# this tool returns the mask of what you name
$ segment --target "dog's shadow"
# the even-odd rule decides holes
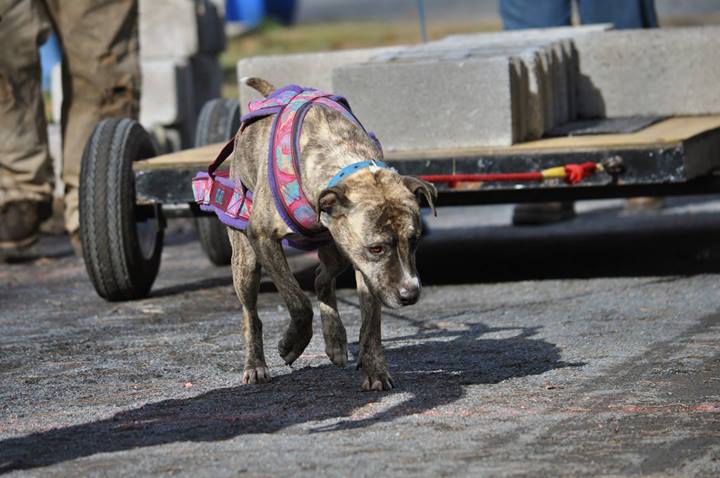
[[[498,383],[508,379],[539,374],[563,367],[583,365],[563,362],[558,347],[534,336],[538,333],[538,327],[492,328],[480,323],[461,324],[459,330],[423,329],[412,335],[386,340],[386,356],[397,386],[391,393],[401,393],[404,401],[376,413],[387,393],[359,392],[359,373],[329,365],[302,368],[274,378],[271,383],[216,389],[192,398],[167,400],[119,413],[108,419],[46,431],[0,441],[0,472],[45,466],[96,454],[188,441],[219,441],[247,434],[268,433],[303,424],[309,432],[321,433],[338,429],[364,427],[377,422],[430,411],[440,406],[450,404],[463,397],[465,386]]]

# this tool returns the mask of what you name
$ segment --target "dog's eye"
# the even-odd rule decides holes
[[[375,255],[379,255],[383,253],[384,251],[384,247],[382,246],[370,246],[372,247],[368,247],[368,251],[373,254]]]

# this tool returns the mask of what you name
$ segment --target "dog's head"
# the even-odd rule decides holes
[[[371,170],[367,169],[351,175],[338,185],[322,191],[317,202],[321,223],[328,228],[338,246],[361,274],[373,294],[389,307],[399,307],[416,303],[420,296],[421,286],[415,263],[415,251],[421,235],[420,202],[423,197],[433,209],[437,193],[431,184],[413,177],[400,175],[388,169]]]

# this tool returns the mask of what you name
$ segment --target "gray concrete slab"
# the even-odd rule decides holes
[[[578,87],[578,114],[583,117],[651,115],[695,115],[720,113],[720,89],[716,88],[720,80],[720,27],[695,27],[666,29],[615,31],[575,38],[575,42],[579,55],[581,81]]]
[[[365,62],[373,56],[402,47],[402,46],[387,48],[359,49],[351,49],[326,52],[264,56],[258,56],[240,60],[237,65],[237,76],[239,80],[245,77],[259,77],[269,81],[278,87],[293,83],[303,86],[312,87],[327,91],[331,91],[333,87],[332,78],[332,69],[346,65]],[[240,108],[244,111],[248,102],[261,97],[256,91],[244,84],[239,83]]]
[[[542,57],[544,53],[542,48],[526,50],[518,55],[525,65],[528,77],[525,105],[526,105],[526,111],[523,117],[526,128],[526,133],[521,137],[527,140],[538,139],[549,129],[549,119],[547,119],[549,104],[552,99],[552,89],[548,72],[544,65]]]
[[[375,132],[387,150],[409,150],[474,147],[482,145],[509,145],[516,141],[518,104],[523,99],[512,89],[519,83],[511,77],[517,72],[507,55],[493,58],[471,58],[453,61],[378,62],[335,68],[333,76],[333,89],[348,98],[356,114],[367,128]]]
[[[354,106],[383,138],[384,144],[391,149],[458,147],[471,147],[508,144],[540,137],[552,128],[575,118],[578,65],[578,55],[570,39],[608,30],[611,24],[521,31],[457,35],[423,45],[310,54],[257,57],[241,60],[238,64],[238,77],[253,76],[265,77],[278,86],[292,82],[327,89],[354,97]],[[403,112],[409,109],[448,109],[445,99],[436,98],[439,90],[457,64],[484,59],[504,57],[510,67],[508,75],[504,71],[493,77],[465,67],[466,78],[455,75],[451,88],[460,92],[464,85],[474,84],[473,98],[496,98],[508,109],[502,109],[499,103],[487,104],[475,103],[469,108],[458,108],[446,116],[449,122],[438,125],[428,114],[417,116],[413,127],[409,128]],[[240,92],[241,105],[259,97],[256,93],[241,83]],[[390,97],[395,103],[399,97],[406,103],[402,110],[387,106]],[[414,78],[415,87],[399,95],[399,90],[405,90],[409,78]],[[337,69],[334,82],[329,80],[333,69]],[[509,90],[511,99],[502,97]],[[474,137],[466,130],[474,128]],[[493,113],[478,113],[482,109]],[[460,98],[455,106],[462,106]]]
[[[140,109],[140,122],[144,125],[149,127],[155,125],[175,125],[190,121],[194,122],[195,116],[193,72],[188,60],[179,58],[168,58],[166,59],[143,59],[141,63],[142,75],[142,91]]]
[[[512,97],[513,138],[517,141],[536,139],[542,136],[544,130],[544,109],[548,107],[545,103],[552,97],[554,92],[549,93],[540,90],[550,78],[541,68],[539,54],[553,55],[551,47],[522,42],[514,45],[494,44],[489,46],[467,45],[460,47],[451,46],[425,45],[389,51],[371,58],[368,63],[380,63],[401,64],[431,61],[461,61],[503,57],[507,58],[513,73],[509,78]],[[476,81],[475,77],[469,76],[466,81],[470,85]]]
[[[139,29],[140,53],[143,58],[189,57],[197,53],[199,48],[198,29],[196,15],[196,6],[194,0],[164,0],[160,2],[156,0],[140,0],[139,5]]]
[[[575,118],[578,65],[578,56],[571,40],[572,36],[607,30],[611,26],[603,24],[584,27],[572,27],[542,30],[529,30],[527,36],[516,31],[452,36],[442,40],[388,52],[372,58],[370,62],[406,62],[431,59],[438,60],[454,60],[500,56],[520,58],[528,74],[530,93],[527,89],[517,90],[513,88],[519,102],[524,105],[523,114],[514,113],[516,131],[514,137],[520,141],[540,138],[544,133]],[[542,109],[542,115],[536,113]]]

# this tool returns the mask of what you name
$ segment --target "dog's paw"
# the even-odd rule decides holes
[[[332,363],[340,367],[345,367],[348,362],[348,357],[347,336],[345,328],[339,318],[330,311],[323,316],[323,334],[325,345],[325,351]],[[323,305],[321,303],[321,312]]]
[[[335,343],[337,344],[327,345],[326,346],[325,350],[331,362],[337,366],[341,367],[345,367],[348,362],[348,358],[347,343]]]
[[[242,380],[243,384],[248,384],[265,383],[270,382],[271,376],[267,367],[261,366],[259,367],[246,367],[243,373],[243,378]]]
[[[388,372],[385,370],[370,373],[364,372],[363,373],[362,391],[387,391],[392,389],[394,385],[392,378]]]
[[[303,352],[309,343],[312,337],[312,330],[311,326],[302,331],[297,331],[294,327],[290,326],[286,332],[284,337],[278,342],[278,350],[281,357],[289,367]]]

